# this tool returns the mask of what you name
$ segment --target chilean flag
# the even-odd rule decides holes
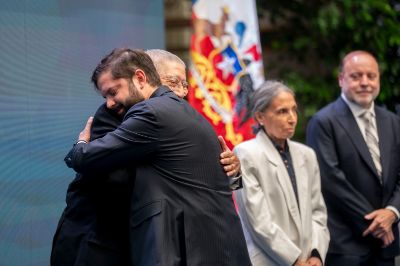
[[[251,120],[241,125],[241,118],[246,110],[248,96],[264,81],[262,58],[259,39],[258,25],[254,0],[243,1],[239,0],[197,0],[192,2],[192,14],[193,34],[191,38],[191,64],[189,70],[189,91],[188,100],[197,110],[205,116],[214,127],[218,135],[222,135],[230,148],[245,140],[253,137],[251,126],[254,122]]]

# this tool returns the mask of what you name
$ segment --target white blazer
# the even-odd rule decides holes
[[[254,265],[292,265],[299,257],[304,260],[309,257],[313,249],[317,249],[324,262],[329,242],[329,232],[327,226],[327,213],[320,186],[320,173],[315,153],[312,149],[302,144],[288,140],[288,144],[296,177],[300,209],[297,204],[296,197],[288,173],[279,153],[271,141],[264,132],[260,131],[254,139],[242,143],[235,147],[234,151],[240,160],[243,179],[243,189],[235,192],[239,212],[251,260]]]

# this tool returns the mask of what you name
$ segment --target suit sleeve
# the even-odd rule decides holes
[[[243,188],[237,200],[240,201],[241,208],[247,218],[249,225],[248,231],[253,239],[264,252],[277,261],[279,265],[292,265],[301,254],[301,250],[290,239],[278,224],[272,222],[271,215],[269,212],[269,205],[274,204],[271,202],[267,202],[270,200],[265,196],[258,179],[263,177],[255,166],[252,161],[256,161],[251,154],[244,149],[236,148],[234,149],[241,163]]]
[[[316,249],[319,255],[324,263],[326,255],[328,249],[330,237],[327,225],[327,212],[323,197],[322,198],[321,188],[320,173],[315,153],[311,151],[311,156],[310,165],[312,166],[310,174],[311,197],[312,219],[312,249]]]
[[[391,131],[391,136],[393,136],[393,140],[391,144],[391,150],[389,154],[391,162],[391,167],[394,169],[390,169],[391,173],[393,173],[393,178],[391,175],[390,178],[395,181],[393,185],[387,189],[393,188],[393,191],[388,192],[391,196],[386,204],[395,208],[400,212],[400,154],[400,138],[398,137],[400,134],[400,118],[395,116],[392,120]],[[389,129],[384,129],[387,130]]]
[[[107,108],[105,103],[103,103],[98,109],[95,114],[93,120],[91,131],[91,141],[102,137],[106,134],[113,131],[121,124],[123,119],[116,114],[112,111]]]
[[[76,144],[68,154],[65,159],[67,165],[79,173],[108,171],[125,166],[129,167],[136,164],[139,160],[144,160],[152,156],[157,148],[158,134],[158,124],[155,112],[147,103],[143,102],[132,107],[127,114],[123,123],[118,128],[102,137],[87,144],[82,143]]]
[[[122,122],[122,117],[120,117],[107,108],[104,102],[98,109],[95,114],[93,120],[90,137],[91,141],[102,137],[108,133],[114,131]],[[95,175],[97,181],[99,179],[103,179],[109,183],[125,183],[127,184],[132,177],[132,172],[125,168],[121,169],[118,169],[104,175]],[[95,176],[88,174],[86,175],[78,175],[83,179],[91,179]]]
[[[328,119],[322,120],[318,117],[313,117],[308,125],[307,132],[307,144],[313,148],[316,153],[321,172],[321,181],[323,194],[326,202],[331,202],[330,208],[335,208],[336,212],[340,212],[343,217],[349,217],[348,220],[357,234],[361,235],[364,230],[369,226],[369,222],[363,218],[366,214],[371,212],[375,209],[362,194],[349,182],[344,173],[340,168],[336,151],[336,144],[334,138],[334,129]]]

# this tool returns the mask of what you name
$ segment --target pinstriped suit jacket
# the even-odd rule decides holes
[[[132,163],[137,164],[136,180],[131,205],[130,225],[132,245],[132,264],[140,265],[251,265],[239,219],[235,211],[228,180],[219,161],[221,149],[214,131],[207,121],[185,101],[180,99],[167,88],[162,87],[157,89],[149,100],[137,104],[128,111],[120,128],[102,138],[87,144],[77,144],[66,158],[67,163],[79,172],[109,170],[114,167],[122,167]]]

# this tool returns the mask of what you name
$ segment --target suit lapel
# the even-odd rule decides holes
[[[301,232],[301,226],[300,213],[299,209],[291,182],[287,171],[278,152],[272,142],[264,132],[259,132],[256,138],[260,145],[264,147],[264,154],[270,166],[275,167],[275,173],[277,177],[279,185],[283,192],[288,209],[295,224],[297,228],[299,233]]]
[[[292,159],[293,166],[296,177],[296,181],[299,200],[299,206],[301,221],[305,221],[305,216],[307,212],[304,208],[310,208],[305,201],[306,197],[303,193],[308,193],[309,189],[308,188],[308,174],[306,171],[306,164],[304,155],[297,149],[289,139],[288,141],[289,148]]]
[[[342,98],[339,97],[335,103],[335,110],[338,123],[342,126],[343,129],[354,144],[357,150],[367,165],[374,174],[379,182],[379,177],[371,156],[360,130],[354,117],[350,109],[347,105]]]

